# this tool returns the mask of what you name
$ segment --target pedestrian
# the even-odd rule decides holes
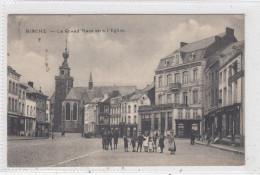
[[[149,151],[147,152],[152,152],[153,148],[153,141],[151,137],[149,137],[148,147]]]
[[[111,151],[112,149],[112,139],[113,137],[110,131],[108,131],[108,137],[107,135],[108,143],[108,149],[110,144]]]
[[[171,153],[172,156],[175,152],[176,150],[176,148],[173,131],[172,130],[168,136],[169,150]]]
[[[144,151],[144,152],[148,152],[148,148],[149,144],[148,145],[149,141],[149,137],[147,132],[144,137],[144,139],[145,139],[143,143]]]
[[[132,145],[133,151],[131,152],[135,152],[136,142],[137,139],[136,138],[135,133],[131,139],[130,145]]]
[[[116,131],[113,136],[114,138],[114,149],[117,149],[118,139],[119,136],[117,131]]]
[[[128,140],[127,136],[122,137],[124,138],[124,148],[125,152],[128,152]]]
[[[105,149],[105,133],[104,130],[101,134],[102,140],[102,147],[104,151]]]
[[[194,145],[195,136],[195,132],[192,128],[191,135],[191,145]]]
[[[153,152],[157,152],[157,134],[158,136],[157,132],[156,135],[154,135],[152,139],[153,141]]]
[[[163,148],[165,147],[164,142],[164,137],[161,133],[159,140],[159,145],[158,145],[160,148],[160,153],[163,153]]]
[[[210,130],[211,129],[207,128],[206,137],[207,143],[207,147],[210,143],[211,139],[210,136],[211,138],[210,134]]]
[[[137,139],[138,143],[137,148],[137,153],[139,148],[140,148],[140,152],[142,152],[142,146],[143,142],[145,139],[140,132],[139,135]]]

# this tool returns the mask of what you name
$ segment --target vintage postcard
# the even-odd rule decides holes
[[[245,148],[247,137],[251,137],[246,132],[245,77],[247,58],[245,31],[246,17],[244,13],[224,14],[77,14],[21,14],[7,14],[7,36],[6,65],[3,66],[6,71],[6,112],[4,116],[6,132],[6,168],[45,168],[50,169],[74,167],[80,168],[107,167],[152,167],[157,169],[161,167],[198,166],[244,167],[246,163],[246,154],[250,155]]]

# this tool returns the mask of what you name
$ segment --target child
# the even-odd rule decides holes
[[[153,148],[153,143],[151,137],[149,137],[149,141],[148,144],[149,148],[149,152],[152,152]]]
[[[125,152],[128,152],[128,139],[125,135],[124,137],[124,146]]]

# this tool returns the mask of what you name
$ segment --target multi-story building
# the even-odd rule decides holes
[[[180,42],[180,48],[176,50],[161,60],[155,72],[155,105],[151,106],[146,106],[140,107],[139,112],[141,123],[138,130],[143,131],[150,131],[153,133],[159,133],[166,134],[170,130],[174,129],[174,134],[180,137],[189,137],[192,129],[197,130],[200,134],[203,127],[201,121],[203,114],[203,106],[204,106],[202,97],[204,90],[204,70],[206,63],[208,57],[229,44],[237,41],[234,35],[234,30],[226,27],[226,32],[201,40],[191,43]]]
[[[244,41],[239,41],[229,45],[225,48],[216,56],[216,60],[219,60],[218,81],[218,92],[216,97],[218,101],[216,109],[210,110],[206,116],[205,114],[205,121],[206,129],[211,132],[213,138],[218,135],[221,137],[221,141],[226,142],[243,145],[244,143],[244,93]],[[210,100],[212,101],[212,96]]]
[[[122,97],[123,99],[122,95],[119,95],[115,97],[110,99],[110,127],[112,131],[117,131],[119,135],[119,136],[123,136],[123,128],[120,126],[122,126],[121,113],[121,107]]]
[[[21,75],[15,71],[12,67],[8,66],[7,69],[7,74],[8,94],[7,96],[8,100],[8,104],[7,109],[8,107],[7,117],[8,131],[8,135],[20,135],[20,128],[19,130],[20,120],[21,116],[24,115],[24,105],[26,104],[19,103],[21,104],[21,108],[18,108],[18,99],[19,101],[18,94],[18,90],[19,80]],[[24,99],[25,99],[25,91],[23,95]]]
[[[26,107],[25,118],[23,119],[24,121],[24,128],[23,132],[24,131],[23,135],[28,136],[35,136],[36,130],[36,102],[35,100],[30,98],[27,95],[25,102],[26,100]]]
[[[39,137],[44,137],[49,135],[49,123],[47,118],[46,117],[46,104],[47,96],[42,93],[41,88],[39,91],[33,87],[33,82],[28,82],[28,84],[22,84],[27,87],[26,92],[26,94],[29,99],[34,99],[32,100],[36,101],[36,130],[35,135]]]

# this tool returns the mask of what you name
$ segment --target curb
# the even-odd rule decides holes
[[[208,144],[208,147],[216,148],[222,150],[232,152],[239,154],[243,154],[244,156],[245,152],[233,149],[221,147],[219,147],[215,145],[210,144],[209,146]],[[203,143],[197,142],[195,141],[196,144],[207,146],[207,145]]]
[[[34,140],[43,139],[47,139],[50,137],[43,137],[39,138],[40,137],[36,138],[23,138],[11,139],[7,139],[7,141],[20,140]]]

